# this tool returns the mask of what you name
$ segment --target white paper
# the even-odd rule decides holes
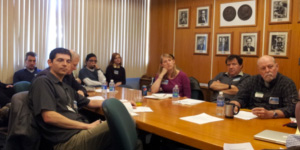
[[[103,100],[105,99],[101,96],[94,96],[90,97],[86,97],[90,100]]]
[[[181,117],[180,119],[191,122],[199,124],[203,124],[213,122],[224,120],[224,119],[219,118],[212,116],[209,115],[205,113],[204,113],[197,115],[193,116]]]
[[[102,91],[102,89],[96,89],[95,92],[97,92],[101,93]]]
[[[146,107],[140,106],[141,107],[136,107],[136,109],[133,109],[133,112],[153,112],[153,111],[150,107]]]
[[[248,142],[246,143],[232,144],[224,143],[223,149],[226,150],[254,150],[250,142]]]
[[[188,99],[185,99],[177,101],[174,103],[185,105],[194,105],[199,104],[204,102],[206,102],[202,100]]]
[[[123,103],[127,110],[131,116],[134,116],[138,115],[138,114],[134,112],[132,106],[130,102],[125,102]]]
[[[173,97],[172,96],[172,94],[160,93],[155,93],[157,94],[153,94],[151,95],[145,96],[145,98],[156,99],[165,99]]]
[[[241,111],[236,115],[233,117],[245,120],[249,120],[255,118],[256,118],[258,117],[251,112],[243,111]]]

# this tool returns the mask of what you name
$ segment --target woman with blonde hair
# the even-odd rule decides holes
[[[190,83],[189,79],[185,73],[177,69],[175,63],[175,59],[173,55],[169,54],[162,54],[161,57],[160,66],[158,74],[155,78],[155,82],[153,84],[151,88],[151,92],[156,93],[160,91],[160,87],[162,90],[162,92],[167,93],[172,93],[173,89],[177,84],[179,88],[179,95],[182,97],[191,97],[191,92]]]
[[[122,66],[122,60],[119,53],[113,53],[109,64],[106,70],[106,77],[107,83],[110,83],[110,80],[113,79],[116,86],[125,85],[126,83],[126,75],[125,70]]]

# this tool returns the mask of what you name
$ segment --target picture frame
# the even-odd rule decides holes
[[[210,21],[211,11],[210,6],[200,6],[202,7],[197,7],[196,16],[196,27],[210,27]]]
[[[257,10],[257,1],[255,0],[251,0],[253,1],[244,1],[238,2],[224,3],[220,5],[220,27],[228,27],[247,26],[256,26]]]
[[[189,8],[179,8],[177,12],[178,12],[177,17],[177,28],[189,28],[189,22],[190,12]]]
[[[208,55],[208,52],[210,47],[209,44],[210,46],[209,41],[209,34],[211,33],[196,33],[195,36],[195,43],[194,54],[203,54]]]
[[[240,34],[240,55],[245,56],[258,56],[259,40],[258,41],[259,36],[259,32],[244,32]]]
[[[232,46],[232,42],[231,44],[233,34],[231,33],[218,33],[216,37],[217,38],[216,47],[216,55],[229,55],[231,54]]]
[[[270,31],[269,33],[269,37],[268,42],[269,40],[268,49],[268,55],[270,55],[276,57],[288,57],[290,38],[290,31]]]
[[[292,15],[292,0],[270,0],[270,20],[269,24],[274,24],[287,23],[291,23]]]

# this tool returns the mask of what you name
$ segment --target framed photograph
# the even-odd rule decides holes
[[[241,33],[241,34],[240,38],[241,36],[240,49],[240,55],[249,56],[257,56],[258,52],[258,42],[259,32],[253,32],[251,33]]]
[[[204,6],[202,7],[197,7],[196,23],[196,27],[209,27],[210,25],[210,6]]]
[[[208,54],[209,46],[209,33],[196,33],[195,36],[195,47],[194,54]]]
[[[256,26],[256,0],[254,0],[250,1],[234,2],[228,3],[224,3],[220,5],[220,27],[224,27],[243,26]]]
[[[216,51],[216,55],[227,55],[231,54],[231,43],[232,33],[219,33],[221,34],[217,34],[217,42]]]
[[[288,32],[269,32],[269,40],[268,55],[270,55],[280,57],[288,57],[288,53],[289,37],[289,32],[291,31],[286,31]]]
[[[270,24],[285,23],[291,23],[292,4],[292,0],[271,0],[270,3]]]
[[[182,8],[178,9],[177,25],[178,28],[189,28],[189,8]]]

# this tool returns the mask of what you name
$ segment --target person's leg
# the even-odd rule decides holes
[[[54,149],[57,150],[101,150],[99,149],[107,150],[112,149],[112,141],[111,136],[109,132],[109,128],[108,127],[107,122],[104,122],[99,125],[91,129],[85,130],[80,131],[79,133],[75,135],[70,139],[67,142],[58,144],[54,146]]]

